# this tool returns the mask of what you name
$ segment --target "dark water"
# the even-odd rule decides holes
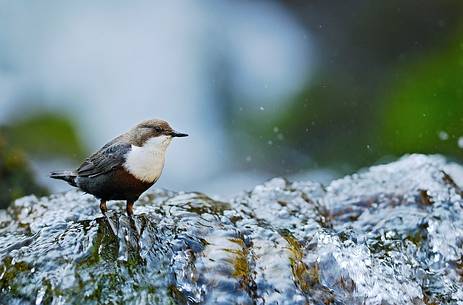
[[[289,183],[282,179],[274,179],[228,202],[218,202],[198,193],[176,193],[160,191],[148,195],[136,203],[134,220],[125,217],[123,202],[112,202],[108,219],[100,216],[97,202],[90,196],[75,191],[46,198],[27,197],[19,200],[6,212],[0,212],[0,304],[283,304],[463,304],[463,230],[462,191],[458,185],[463,175],[463,167],[449,164],[442,158],[414,155],[387,165],[374,167],[365,172],[332,182],[328,187],[309,182]]]

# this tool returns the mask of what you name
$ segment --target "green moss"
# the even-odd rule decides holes
[[[12,121],[11,125],[0,127],[0,182],[0,208],[6,208],[13,200],[27,195],[34,194],[38,196],[42,196],[47,194],[47,190],[35,181],[35,176],[31,169],[28,160],[28,156],[33,156],[37,158],[49,158],[64,157],[79,160],[84,157],[85,151],[77,134],[70,120],[64,117],[54,114],[38,112],[31,116]]]
[[[32,269],[30,265],[25,262],[13,262],[13,257],[8,256],[0,263],[0,290],[1,294],[8,294],[14,296],[20,296],[25,297],[21,293],[21,286],[17,285],[16,279],[24,273],[28,272]]]
[[[31,170],[24,151],[11,145],[7,140],[4,131],[0,130],[0,208],[6,208],[15,199],[26,195],[33,194],[40,196],[47,194],[47,190],[43,187],[37,184],[34,178],[34,174]]]
[[[295,282],[299,289],[305,293],[308,293],[312,287],[320,283],[319,274],[319,269],[317,263],[310,267],[308,266],[302,261],[304,254],[300,244],[298,240],[293,237],[288,231],[283,231],[282,236],[287,242],[289,246],[290,256],[290,263]]]
[[[237,238],[231,238],[230,241],[240,246],[240,248],[231,250],[230,248],[225,250],[234,254],[235,254],[232,262],[234,267],[233,276],[240,279],[242,286],[248,287],[250,280],[250,268],[247,257],[248,255],[248,250],[244,243],[243,239]]]
[[[116,236],[112,232],[110,227],[109,227],[104,219],[98,219],[99,224],[97,233],[93,241],[91,250],[90,255],[83,260],[79,262],[78,266],[82,268],[83,267],[87,267],[95,265],[101,261],[113,261],[117,259],[118,247],[118,241]]]
[[[73,125],[71,120],[63,116],[50,113],[42,113],[38,112],[31,116],[17,120],[8,126],[6,133],[12,146],[18,147],[31,154],[41,157],[60,156],[64,156],[68,158],[79,160],[85,156],[85,150],[79,137]]]

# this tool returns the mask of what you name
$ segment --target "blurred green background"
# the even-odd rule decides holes
[[[28,4],[12,5],[7,1],[1,2],[4,17],[0,40],[6,47],[0,50],[0,105],[2,129],[0,135],[0,206],[6,207],[11,200],[30,193],[42,194],[60,189],[41,178],[34,179],[56,166],[75,166],[89,153],[141,119],[149,117],[164,117],[192,135],[190,142],[173,148],[175,157],[167,165],[167,178],[161,181],[161,186],[228,194],[276,175],[325,181],[369,165],[390,160],[407,153],[438,153],[460,162],[463,157],[463,2],[458,0],[428,1],[395,1],[279,1],[251,3],[245,1],[227,2],[211,5],[198,4],[162,6],[146,3],[128,11],[118,10],[115,16],[107,14],[110,4],[78,11],[79,6],[47,3],[56,10],[35,12]],[[60,22],[75,30],[65,32],[55,29],[56,23],[46,21],[40,30],[41,43],[34,40],[34,23],[16,19],[10,16],[38,16],[35,21],[47,18],[51,14],[64,15]],[[107,29],[99,23],[81,23],[81,14],[106,19],[122,27]],[[120,55],[112,43],[98,44],[106,32],[116,37],[114,41],[127,48],[130,56]],[[173,16],[162,29],[151,23],[158,11]],[[82,52],[72,55],[67,46],[72,44],[82,47]],[[24,55],[15,53],[21,45],[31,47]],[[139,18],[146,21],[141,27],[130,28]],[[21,33],[7,30],[16,24]],[[139,11],[150,12],[154,15],[138,15]],[[38,67],[48,72],[36,73]],[[139,54],[147,48],[153,51]]]
[[[333,167],[344,172],[383,160],[391,159],[406,153],[441,153],[461,161],[463,155],[463,1],[309,1],[305,4],[288,1],[284,2],[311,32],[319,48],[316,68],[313,79],[288,103],[288,107],[278,109],[276,115],[266,120],[257,120],[252,116],[239,116],[240,121],[235,126],[244,126],[253,133],[251,149],[261,149],[261,166],[277,166],[292,173],[301,167],[299,155],[305,153],[309,156],[303,166],[308,167]],[[267,138],[277,144],[275,149],[268,149]],[[272,159],[284,155],[288,157],[275,164]],[[284,137],[274,130],[274,126],[278,127]]]

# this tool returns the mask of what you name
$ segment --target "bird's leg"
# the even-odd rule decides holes
[[[127,201],[126,210],[128,216],[131,217],[133,216],[133,208],[134,202],[130,201]]]
[[[101,200],[100,203],[100,209],[103,215],[106,215],[106,213],[108,209],[107,210],[106,200]]]

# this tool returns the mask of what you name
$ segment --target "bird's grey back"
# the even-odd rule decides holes
[[[99,150],[87,158],[79,167],[76,171],[78,176],[87,177],[92,177],[107,173],[115,168],[123,165],[127,154],[131,149],[131,144],[124,141],[124,135],[123,135],[116,138],[109,142],[105,145]]]

